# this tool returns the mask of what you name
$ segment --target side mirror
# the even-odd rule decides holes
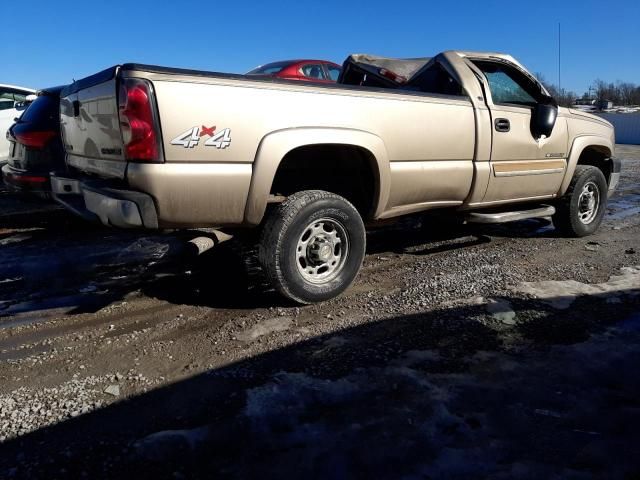
[[[538,139],[543,136],[550,137],[557,119],[558,109],[556,102],[551,97],[547,101],[536,104],[533,110],[531,120],[531,132],[534,138]]]

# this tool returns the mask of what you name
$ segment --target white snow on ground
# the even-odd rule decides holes
[[[236,338],[241,341],[248,342],[255,340],[260,337],[270,334],[270,333],[283,331],[289,329],[292,324],[293,320],[291,317],[286,317],[277,317],[265,320],[259,323],[253,327],[237,334]]]
[[[183,459],[200,446],[207,438],[209,434],[209,426],[199,428],[183,430],[170,430],[158,432],[150,435],[134,443],[133,448],[136,454],[144,458],[148,461],[161,461],[169,455],[181,455]]]
[[[596,284],[586,284],[572,280],[556,281],[523,282],[513,289],[517,292],[523,293],[542,300],[557,309],[568,309],[579,295],[596,295],[604,298],[608,301],[616,302],[622,294],[636,295],[640,294],[640,266],[635,267],[623,267],[620,271],[620,275],[611,276],[607,282]],[[631,293],[633,289],[637,290]]]
[[[11,244],[19,243],[25,240],[31,239],[31,235],[19,234],[18,235],[14,235],[1,239],[0,240],[0,246],[5,246]]]
[[[492,317],[501,322],[508,325],[514,325],[516,322],[516,313],[509,302],[503,299],[489,299],[489,303],[487,305],[487,310],[492,316]]]
[[[471,359],[473,373],[432,374],[427,366],[440,361],[437,352],[408,352],[385,367],[357,369],[347,376],[335,379],[316,378],[306,374],[281,372],[264,385],[248,390],[246,405],[242,415],[250,423],[240,439],[249,452],[258,447],[278,452],[278,460],[271,462],[252,457],[260,465],[251,472],[264,470],[272,474],[288,465],[307,473],[326,467],[326,476],[348,477],[363,468],[368,475],[378,471],[379,478],[475,478],[479,477],[523,479],[552,478],[594,478],[582,464],[589,462],[599,469],[617,470],[617,444],[608,440],[615,430],[623,428],[628,419],[625,414],[593,415],[593,408],[617,411],[616,396],[612,401],[608,385],[615,384],[621,398],[632,398],[638,387],[638,380],[632,367],[638,360],[637,348],[620,337],[597,336],[585,343],[555,347],[539,355],[531,354],[520,357],[494,352],[480,352]],[[529,437],[532,431],[559,447],[564,441],[579,446],[564,449],[577,469],[521,456],[516,451],[520,442],[535,447],[539,439]]]

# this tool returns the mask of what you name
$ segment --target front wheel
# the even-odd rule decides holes
[[[587,165],[578,165],[576,169],[566,194],[558,201],[553,219],[554,226],[565,235],[576,237],[582,237],[594,233],[600,225],[605,214],[607,199],[607,183],[602,171],[596,167]]]
[[[262,231],[258,252],[258,258],[273,286],[285,297],[301,304],[321,302],[339,295],[352,283],[359,271],[364,257],[366,241],[364,224],[357,210],[343,197],[324,191],[312,190],[299,192],[290,196],[269,215]]]

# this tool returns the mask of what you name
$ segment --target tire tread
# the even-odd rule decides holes
[[[305,206],[311,203],[327,199],[332,199],[344,202],[353,207],[347,200],[337,194],[320,190],[308,190],[298,192],[289,196],[270,213],[261,231],[258,250],[258,259],[269,281],[281,295],[301,304],[313,303],[298,297],[288,286],[282,271],[281,260],[283,238],[287,230],[298,214]]]
[[[556,212],[553,216],[553,222],[556,229],[566,236],[577,237],[586,235],[579,231],[575,223],[577,220],[571,214],[571,205],[576,186],[582,182],[582,179],[597,172],[595,175],[602,175],[602,172],[596,167],[589,165],[577,165],[574,174],[565,194],[556,202]],[[606,208],[606,190],[601,193],[601,204],[600,208]]]

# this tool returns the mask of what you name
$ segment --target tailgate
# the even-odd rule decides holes
[[[126,163],[123,148],[123,141],[119,123],[117,91],[117,67],[113,67],[73,83],[62,92],[60,101],[61,131],[68,165],[81,171],[103,177],[124,178],[126,167]]]

